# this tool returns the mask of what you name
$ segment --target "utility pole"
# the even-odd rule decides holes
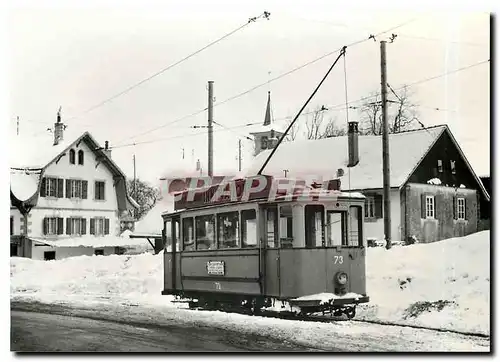
[[[208,81],[208,176],[211,177],[213,176],[213,85],[214,81]]]
[[[17,116],[17,135],[19,135],[19,116]]]
[[[238,168],[241,173],[242,156],[241,153],[241,139],[239,139],[238,144]]]
[[[134,153],[133,158],[133,172],[134,176],[133,181],[133,191],[134,199],[137,203],[137,197],[136,178],[136,158]],[[134,209],[134,218],[137,219],[137,211],[138,210]]]
[[[387,76],[386,53],[386,41],[380,41],[381,59],[381,89],[382,111],[382,120],[383,124],[382,131],[382,149],[383,171],[383,195],[384,217],[384,231],[386,243],[386,249],[390,249],[392,247],[391,238],[391,224],[390,201],[390,178],[389,132],[387,112]]]

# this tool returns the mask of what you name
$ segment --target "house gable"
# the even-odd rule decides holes
[[[473,170],[453,136],[447,126],[422,159],[417,165],[404,184],[413,183],[427,184],[429,180],[436,178],[441,181],[441,185],[458,188],[462,185],[469,189],[476,189],[481,191],[483,198],[489,201],[489,196],[482,183]]]
[[[40,149],[39,153],[29,152],[22,157],[14,160],[14,167],[11,167],[11,173],[21,170],[41,170],[41,179],[45,174],[50,177],[53,167],[63,166],[70,166],[71,149],[75,151],[75,165],[71,166],[76,167],[67,174],[73,177],[77,176],[73,171],[78,172],[78,151],[82,150],[84,153],[84,166],[92,165],[93,169],[105,167],[112,174],[112,180],[107,188],[116,190],[116,202],[119,212],[127,210],[126,176],[116,164],[115,162],[110,159],[102,148],[87,131],[71,142],[64,142],[64,144],[53,146],[49,143],[38,144],[38,146],[30,145],[27,151],[32,151],[37,147]],[[16,152],[22,154],[23,148]],[[38,186],[38,192],[40,191],[41,181]],[[11,180],[11,191],[13,187]],[[93,184],[94,180],[89,180]],[[85,150],[81,149],[85,146]]]

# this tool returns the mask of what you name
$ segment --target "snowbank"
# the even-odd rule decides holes
[[[445,328],[453,330],[489,333],[490,299],[490,231],[482,231],[465,237],[450,239],[428,244],[417,244],[409,246],[398,246],[388,250],[384,248],[369,248],[367,254],[367,290],[371,302],[359,308],[358,313],[359,319],[393,321],[406,324]]]
[[[150,295],[159,295],[163,287],[163,253],[155,255],[146,253],[132,256],[120,255],[98,256],[82,256],[49,262],[15,257],[11,261],[11,294],[15,295],[21,293],[36,294],[40,300],[47,300],[52,294],[69,298],[73,295],[116,296],[132,298]]]
[[[392,247],[389,251],[382,248],[367,248],[367,290],[371,302],[358,307],[356,319],[389,321],[410,325],[416,325],[489,334],[490,297],[489,230],[463,237],[434,243]],[[39,261],[22,258],[11,258],[11,297],[29,296],[40,301],[50,302],[56,300],[94,300],[98,297],[105,298],[122,298],[139,303],[167,306],[170,299],[160,295],[163,288],[163,258],[161,253],[157,255],[146,254],[131,256],[120,255],[100,256],[83,256],[55,261]]]

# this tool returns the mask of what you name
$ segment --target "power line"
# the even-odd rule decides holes
[[[263,17],[269,20],[270,13],[263,11],[265,12],[257,17],[251,18],[244,24],[235,29],[191,54],[174,63],[146,78],[120,92],[93,106],[84,111],[81,115],[72,117],[67,120],[69,121],[78,118],[98,108],[127,93],[135,88],[156,77],[168,70],[187,60],[201,52],[206,49],[214,45],[237,32],[241,30],[247,26],[251,23],[262,17]]]
[[[459,72],[465,70],[490,62],[490,59],[476,63],[445,73],[435,76],[427,78],[408,84],[402,86],[394,89],[395,90],[399,90],[411,86],[419,84],[443,77],[447,75]],[[199,132],[201,133],[186,135],[181,135],[170,137],[147,141],[130,143],[128,144],[111,147],[112,149],[117,148],[127,147],[144,144],[160,142],[167,140],[178,138],[192,137],[194,136],[203,135],[207,134],[204,132]],[[224,126],[219,123],[213,122],[218,125],[225,128],[224,129],[214,130],[214,132],[220,131],[230,130],[254,125],[259,123],[250,123],[229,127]],[[356,100],[347,102],[349,104],[356,103],[380,95],[379,93],[368,96],[360,98]],[[340,111],[346,108],[335,108],[336,107],[344,106],[345,107],[345,103],[334,106],[328,106],[328,110],[324,111],[334,111],[332,110]],[[446,111],[445,109],[441,109],[437,107],[427,107],[427,108],[439,110]],[[286,117],[282,118],[276,119],[274,120],[282,120],[289,119],[292,117]],[[316,111],[310,111],[312,112],[302,113],[302,115],[311,114]],[[359,107],[353,107],[355,109]],[[424,106],[418,106],[421,107],[426,107]]]
[[[343,48],[341,47],[310,61],[282,74],[255,86],[243,92],[228,98],[220,102],[214,103],[214,107],[227,103],[235,99],[239,98],[273,82],[304,68],[317,62],[334,54],[339,52]],[[204,112],[208,109],[206,107],[191,114],[163,124],[139,134],[128,137],[117,143],[120,143],[126,140],[139,137],[176,123]],[[374,34],[377,36],[394,30],[404,26],[416,20],[418,18],[414,18],[384,31]],[[345,47],[350,47],[368,41],[371,37],[350,43]]]
[[[115,146],[109,148],[114,149],[134,146],[153,143],[162,142],[168,140],[180,138],[194,137],[195,136],[206,135],[205,131],[192,134],[186,134],[168,137],[145,141],[135,142],[130,143],[126,144],[122,144]],[[261,124],[260,123],[252,123],[230,127],[225,127],[222,129],[214,130],[213,133],[217,132],[230,131],[233,129],[251,126],[257,124]],[[241,136],[246,138],[251,139],[249,137]],[[221,124],[216,123],[219,125]]]
[[[483,61],[466,66],[449,72],[443,73],[439,75],[427,78],[392,89],[393,91],[400,90],[404,88],[420,84],[437,79],[452,74],[456,73],[490,62],[490,59],[488,59]],[[349,102],[346,104],[353,104],[379,96],[380,96],[380,92],[367,96],[362,97],[358,99]],[[340,104],[327,106],[329,111],[340,111],[346,109],[346,105],[344,102]],[[447,110],[436,107],[427,107],[432,109],[444,111],[454,111],[452,110]],[[284,120],[292,118],[291,116],[286,116],[288,117],[277,118],[276,121],[280,120]],[[316,111],[312,111],[301,114],[304,115],[312,114]],[[352,107],[351,105],[350,109],[355,109],[360,107]],[[421,107],[425,107],[427,106],[419,106]]]

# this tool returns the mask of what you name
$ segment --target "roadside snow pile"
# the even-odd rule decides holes
[[[449,329],[459,331],[479,332],[489,334],[490,300],[490,231],[483,231],[460,238],[454,238],[428,244],[417,244],[404,247],[400,246],[387,250],[383,248],[369,248],[367,252],[367,291],[371,302],[358,308],[357,318],[365,320],[379,320],[390,321],[406,324]]]
[[[490,296],[489,231],[484,231],[462,238],[455,238],[429,244],[417,244],[409,246],[396,246],[389,250],[382,248],[367,248],[367,293],[371,299],[369,303],[358,306],[356,319],[386,321],[409,325],[413,325],[489,334]],[[39,261],[22,258],[11,258],[11,298],[32,299],[44,302],[59,301],[85,301],[90,304],[99,299],[123,300],[141,305],[152,305],[175,308],[167,297],[160,295],[163,288],[163,253],[158,255],[146,254],[137,255],[83,256],[54,261]]]
[[[46,297],[57,296],[64,298],[73,295],[89,295],[110,297],[115,296],[132,298],[148,295],[160,295],[163,285],[163,252],[157,255],[147,253],[138,255],[81,256],[54,261],[42,261],[23,258],[11,258],[11,296],[22,294],[34,294],[42,300]]]

